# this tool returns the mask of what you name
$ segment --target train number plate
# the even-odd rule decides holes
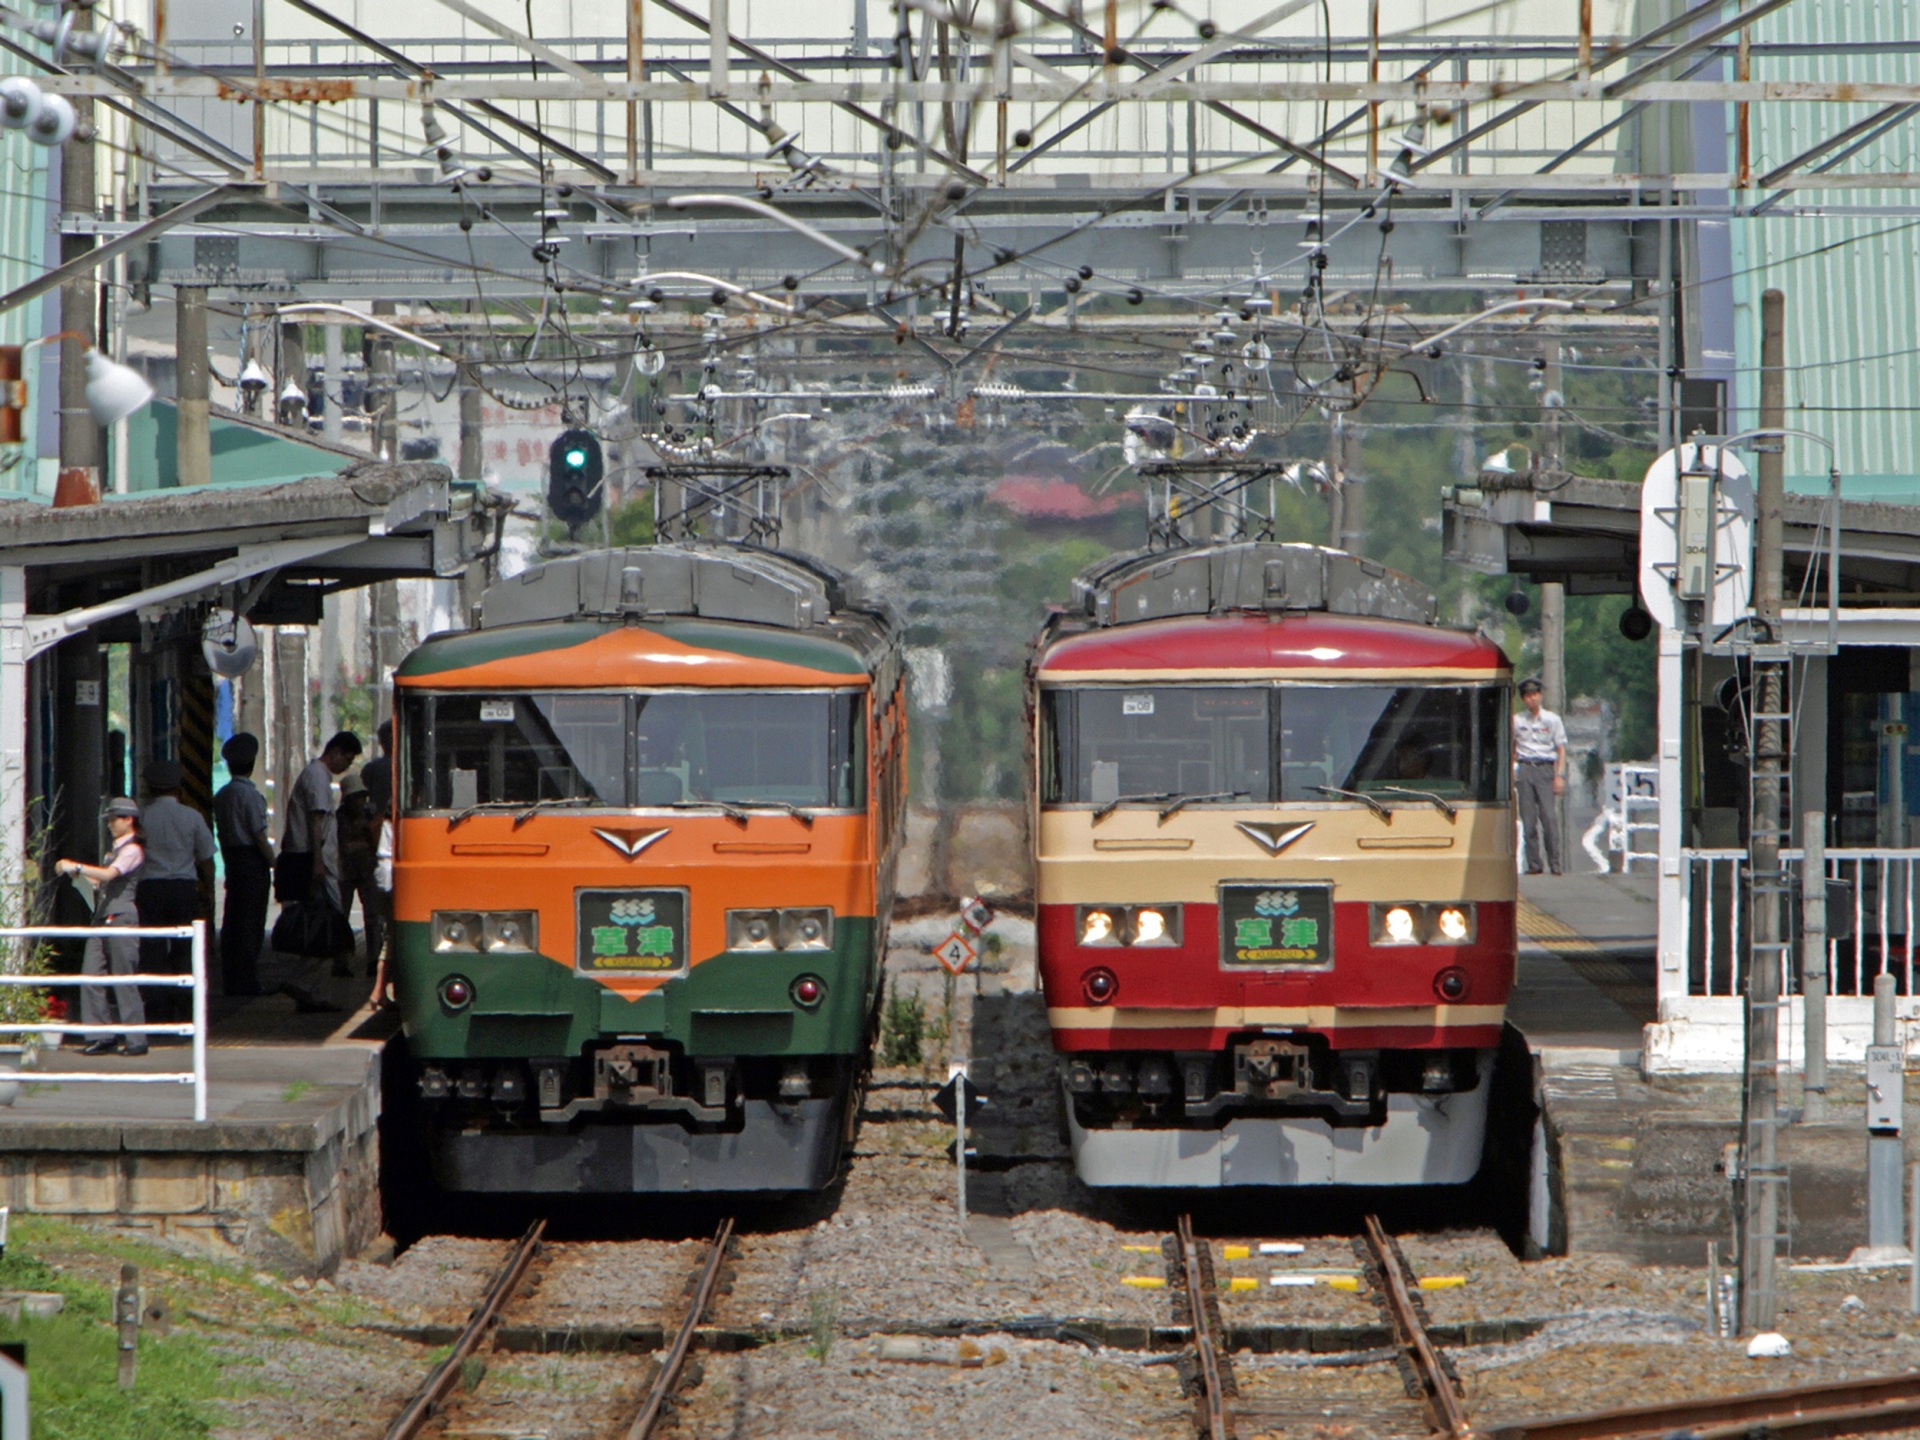
[[[1334,961],[1332,887],[1326,884],[1247,884],[1223,884],[1219,890],[1223,965],[1234,967],[1328,967]]]
[[[594,889],[577,891],[577,970],[582,973],[624,974],[669,972],[685,969],[687,953],[687,893],[680,889]]]

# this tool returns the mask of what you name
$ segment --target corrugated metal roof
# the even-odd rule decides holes
[[[1819,217],[1761,218],[1733,222],[1733,261],[1739,365],[1737,396],[1743,426],[1756,424],[1759,296],[1771,286],[1785,293],[1788,424],[1827,435],[1835,442],[1848,496],[1920,503],[1920,328],[1920,220],[1870,213],[1877,206],[1908,202],[1911,193],[1868,188],[1799,192],[1789,204],[1829,203],[1835,213]],[[1753,43],[1857,40],[1886,48],[1844,57],[1761,57],[1752,62],[1754,79],[1916,83],[1920,78],[1920,0],[1823,0],[1783,7],[1754,27]],[[1843,128],[1876,113],[1878,107],[1775,104],[1753,107],[1752,172],[1757,178],[1805,153]],[[1906,120],[1827,173],[1849,175],[1920,171],[1920,117]],[[1827,462],[1820,447],[1796,440],[1787,447],[1789,485],[1825,488]],[[1748,192],[1756,202],[1769,192]]]

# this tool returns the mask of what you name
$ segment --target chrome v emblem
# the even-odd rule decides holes
[[[1294,824],[1250,822],[1236,822],[1236,827],[1270,854],[1277,854],[1298,840],[1313,828],[1316,822],[1305,822]]]
[[[633,860],[649,847],[669,833],[669,826],[649,831],[634,830],[619,831],[597,828],[591,832],[629,860]]]

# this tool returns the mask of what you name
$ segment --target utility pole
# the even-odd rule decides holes
[[[1560,582],[1543,582],[1539,585],[1541,610],[1541,677],[1544,707],[1565,719],[1568,701],[1565,670],[1565,587]],[[1541,453],[1537,469],[1548,472],[1563,471],[1560,413],[1562,403],[1560,342],[1550,337],[1544,343],[1544,363],[1541,374],[1543,407]],[[1572,756],[1568,757],[1568,782],[1555,800],[1557,834],[1560,838],[1561,864],[1566,865],[1569,852],[1568,795],[1572,787]]]
[[[98,287],[96,270],[85,270],[63,285],[60,292],[60,329],[80,338],[58,343],[59,403],[59,466],[61,470],[79,467],[99,471],[102,460],[101,431],[85,401],[85,349],[99,343],[97,328]],[[97,180],[94,144],[76,141],[60,146],[60,209],[63,215],[92,217],[95,208]],[[93,235],[65,233],[64,225],[59,247],[62,264],[80,259],[95,247]],[[76,96],[72,98],[80,126],[93,123],[93,101]],[[92,11],[82,8],[72,12],[74,30],[93,29]]]
[[[1784,1172],[1779,1153],[1778,1060],[1782,972],[1788,948],[1783,939],[1782,906],[1786,890],[1779,856],[1784,836],[1781,816],[1786,753],[1787,652],[1779,631],[1783,591],[1784,441],[1776,436],[1759,441],[1751,655],[1753,695],[1749,822],[1750,939],[1747,958],[1746,1073],[1743,1141],[1742,1310],[1747,1330],[1772,1330],[1776,1313],[1776,1270]],[[1762,295],[1760,429],[1778,431],[1785,421],[1784,293],[1770,288]]]
[[[205,286],[183,285],[176,288],[176,484],[183,488],[211,484],[211,461],[208,336]]]
[[[368,351],[365,360],[367,368],[367,386],[365,407],[372,417],[372,449],[375,459],[397,460],[400,456],[397,420],[397,390],[393,341],[380,332],[370,329],[366,331]],[[396,312],[392,301],[374,301],[371,310],[376,317],[392,317]]]

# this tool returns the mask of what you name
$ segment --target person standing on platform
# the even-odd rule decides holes
[[[62,858],[54,864],[57,874],[84,878],[95,886],[92,925],[103,930],[140,924],[134,897],[135,882],[145,859],[139,835],[140,806],[129,797],[116,797],[108,802],[105,813],[113,847],[104,866]],[[101,1027],[116,1022],[122,1026],[141,1026],[147,1022],[138,986],[84,986],[80,1001],[82,1024]],[[138,974],[141,947],[137,937],[102,935],[87,940],[81,974],[90,976]],[[95,1035],[83,1048],[83,1055],[98,1056],[119,1049],[130,1057],[146,1054],[149,1045],[144,1034],[128,1031],[117,1042],[109,1035]],[[109,1018],[109,996],[118,1017]]]
[[[393,723],[390,718],[381,722],[376,729],[378,755],[361,767],[360,776],[365,785],[369,804],[375,816],[384,818],[390,814],[392,807],[392,745]]]
[[[1558,797],[1565,792],[1567,736],[1561,716],[1543,708],[1543,688],[1539,679],[1529,678],[1518,689],[1525,708],[1513,717],[1514,785],[1520,818],[1525,828],[1528,874],[1540,874],[1549,869],[1556,875],[1565,873],[1558,824]]]
[[[376,727],[378,755],[361,767],[360,778],[365,784],[369,830],[373,838],[374,871],[379,869],[379,852],[383,828],[389,824],[393,803],[392,762],[393,723],[390,717]],[[379,981],[384,957],[384,943],[392,922],[390,864],[387,868],[388,878],[383,884],[376,874],[359,889],[365,921],[368,967]]]
[[[371,806],[363,772],[342,778],[337,822],[343,898],[350,907],[356,895],[360,902],[369,976],[377,970],[384,934],[382,896],[376,881],[377,812]]]
[[[325,898],[342,916],[347,912],[342,882],[334,794],[334,780],[345,773],[362,752],[362,743],[352,732],[342,731],[329,740],[321,753],[301,773],[291,790],[283,836],[281,866],[291,884],[282,884],[281,901]],[[334,956],[334,975],[350,974],[349,955]]]
[[[211,894],[214,840],[205,818],[177,798],[183,777],[178,761],[154,760],[146,767],[145,778],[150,798],[141,813],[141,824],[145,859],[135,897],[143,926],[186,926],[202,915],[201,893]],[[186,973],[191,964],[192,941],[154,938],[142,942],[142,961],[149,973]],[[166,1020],[183,1020],[191,1007],[186,991],[175,990],[153,1007]]]
[[[266,801],[251,779],[260,748],[257,736],[239,731],[221,750],[232,778],[214,797],[214,819],[225,872],[225,900],[220,931],[220,949],[224,991],[229,997],[262,995],[258,968],[270,898],[273,854]]]

